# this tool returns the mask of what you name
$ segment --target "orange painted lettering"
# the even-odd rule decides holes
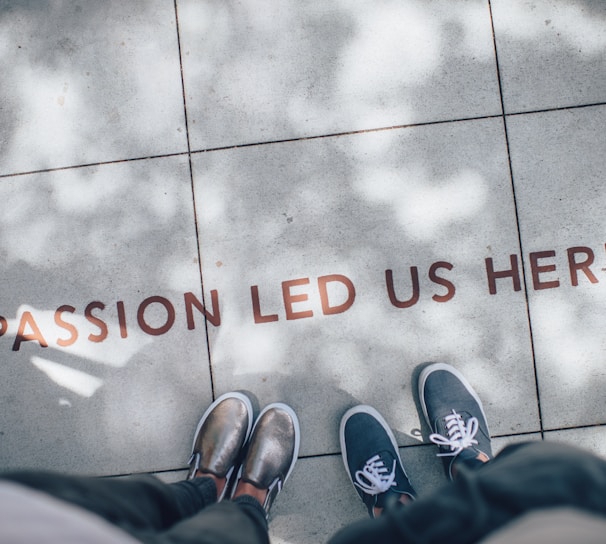
[[[252,285],[251,288],[251,295],[253,310],[254,322],[258,324],[271,322],[278,321],[278,315],[274,314],[262,315],[260,306],[258,285]]]
[[[412,283],[412,295],[408,300],[402,301],[398,299],[395,292],[393,276],[392,270],[386,270],[385,274],[386,276],[386,285],[389,298],[393,306],[400,308],[407,308],[413,306],[418,302],[420,291],[418,270],[416,266],[410,267],[410,271]]]
[[[97,309],[104,310],[106,305],[101,302],[97,301],[93,301],[87,305],[84,312],[85,318],[90,322],[95,325],[100,329],[100,333],[95,335],[91,333],[88,337],[89,341],[97,343],[103,342],[107,338],[108,334],[108,328],[105,322],[100,319],[92,314],[92,309]]]
[[[211,298],[213,313],[208,312],[202,303],[193,293],[189,292],[185,293],[184,296],[187,324],[188,330],[192,330],[195,329],[195,325],[193,313],[193,306],[195,306],[197,310],[203,313],[206,318],[212,325],[217,326],[221,325],[221,320],[219,304],[218,293],[216,290],[211,290]]]
[[[20,321],[17,334],[12,349],[14,351],[19,351],[22,342],[27,341],[37,341],[41,347],[46,348],[48,345],[36,323],[33,316],[30,311],[25,311],[22,315]],[[25,330],[28,325],[32,332],[32,333],[26,335]]]
[[[293,311],[293,304],[308,301],[308,293],[292,294],[290,290],[294,287],[302,285],[306,285],[310,282],[309,278],[301,278],[299,279],[289,280],[282,283],[282,290],[286,316],[286,320],[292,320],[313,317],[313,310]]]
[[[349,309],[354,304],[356,293],[354,285],[352,281],[344,275],[334,274],[330,275],[322,276],[318,278],[318,285],[322,307],[323,315],[332,315],[342,313]],[[345,285],[348,291],[347,299],[341,304],[336,306],[331,306],[328,297],[327,284],[332,282],[337,282]]]
[[[67,322],[62,319],[62,314],[65,312],[74,313],[76,309],[72,306],[67,305],[63,305],[56,310],[54,316],[55,323],[60,327],[68,331],[70,335],[67,339],[57,338],[57,344],[62,347],[66,347],[71,345],[75,343],[78,337],[78,331],[76,327],[72,324]]]
[[[146,334],[157,336],[164,334],[170,330],[175,321],[175,310],[171,302],[166,298],[159,296],[153,296],[145,299],[140,305],[137,312],[137,319],[140,327]],[[152,327],[146,322],[144,314],[147,307],[154,303],[158,303],[165,307],[167,314],[167,316],[165,324],[159,327]]]
[[[556,270],[556,264],[539,265],[539,259],[543,259],[553,257],[557,254],[552,249],[551,251],[535,252],[529,254],[534,290],[541,290],[559,287],[560,283],[559,280],[547,281],[541,281],[539,276],[543,273],[552,272]]]

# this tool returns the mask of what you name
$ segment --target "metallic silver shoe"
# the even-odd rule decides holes
[[[237,392],[229,392],[216,399],[206,411],[198,423],[194,437],[187,479],[193,479],[198,471],[210,473],[220,478],[226,478],[227,481],[219,500],[223,498],[229,486],[231,477],[238,463],[240,454],[250,435],[253,421],[253,408],[250,400],[245,394]]]
[[[300,429],[298,419],[292,408],[282,403],[275,403],[267,406],[258,417],[253,429],[246,457],[239,472],[237,482],[241,481],[249,483],[260,489],[268,491],[263,507],[267,515],[275,499],[293,470],[298,457],[300,441]]]

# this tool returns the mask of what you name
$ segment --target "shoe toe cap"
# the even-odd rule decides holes
[[[268,488],[278,478],[285,481],[296,459],[298,446],[298,423],[291,412],[281,407],[274,407],[264,412],[255,426],[251,440],[250,447],[243,469],[243,479],[261,488]]]
[[[208,416],[201,428],[196,440],[194,452],[200,452],[200,470],[213,473],[220,477],[225,476],[235,462],[246,440],[250,426],[248,409],[244,402],[236,398],[228,398],[220,402]]]

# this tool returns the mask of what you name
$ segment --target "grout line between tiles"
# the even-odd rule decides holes
[[[493,16],[491,0],[488,1],[495,56],[495,60],[497,75],[497,80],[500,98],[508,165],[511,183],[514,207],[515,218],[516,222],[522,272],[524,293],[526,302],[526,308],[527,320],[529,328],[530,344],[533,367],[539,424],[541,437],[544,438],[544,433],[539,381],[536,360],[535,345],[532,320],[531,317],[526,269],[524,259],[523,243],[521,234],[518,204],[510,148],[507,120],[507,116],[505,113],[505,108],[499,59]]]
[[[595,424],[578,425],[567,427],[560,427],[550,428],[544,429],[544,432],[553,432],[573,430],[578,430],[603,427],[606,427],[606,423],[597,423]]]
[[[606,427],[606,422],[599,424],[579,425],[577,426],[557,428],[532,431],[528,431],[517,433],[509,433],[496,435],[492,435],[490,439],[505,438],[511,438],[529,436],[539,433],[551,433],[553,432]],[[122,477],[134,475],[149,474],[168,474],[176,472],[184,472],[188,470],[187,466],[175,467],[177,468],[137,472],[130,472],[117,474],[105,475],[100,477]],[[331,452],[307,455],[302,455],[298,457],[299,460],[320,459],[334,457],[341,457],[341,451]],[[410,444],[397,447],[399,449],[404,449],[424,447],[429,448],[436,448],[433,443],[422,442],[418,444]],[[544,435],[540,438],[544,439]]]
[[[177,38],[183,103],[183,109],[186,132],[187,150],[189,169],[195,232],[198,260],[202,306],[207,309],[205,294],[202,266],[201,241],[199,233],[197,208],[196,203],[190,140],[185,87],[183,68],[179,19],[178,13],[177,0],[174,0],[174,6]],[[204,315],[204,327],[208,359],[208,366],[212,399],[215,400],[215,392],[213,372],[211,358],[208,322],[206,315]]]
[[[501,114],[480,116],[433,121],[356,130],[294,138],[290,138],[214,147],[191,151],[187,115],[185,119],[188,150],[179,152],[105,161],[100,161],[76,165],[72,165],[4,174],[0,174],[0,179],[35,174],[113,164],[188,155],[227,150],[248,147],[262,146],[275,144],[328,138],[399,129],[479,120],[495,118],[500,118]],[[186,112],[186,99],[180,48],[180,38],[178,33],[179,50],[184,107]]]
[[[500,114],[496,115],[489,115],[441,120],[423,122],[388,126],[340,132],[318,135],[307,136],[296,138],[288,138],[252,143],[239,144],[196,150],[192,151],[192,154],[212,152],[276,144],[293,142],[314,140],[369,133],[379,132],[409,128],[428,126],[443,124],[482,120],[486,119],[501,118]]]
[[[595,103],[583,104],[578,105],[549,108],[533,110],[514,112],[506,113],[506,117],[511,117],[518,116],[535,114],[555,112],[562,111],[580,109],[596,107],[601,107],[606,106],[606,102],[599,102]]]
[[[311,140],[385,131],[452,123],[528,115],[586,108],[606,106],[606,102],[575,105],[501,114],[479,116],[423,122],[372,128],[309,136],[230,145],[196,150],[191,151],[189,133],[187,128],[188,151],[170,153],[103,161],[33,170],[0,174],[0,179],[67,170],[147,160],[167,158],[242,148]],[[181,76],[183,81],[183,71],[181,66]],[[188,123],[186,118],[186,128]]]
[[[175,157],[188,155],[188,151],[184,151],[182,152],[178,152],[140,157],[103,161],[73,165],[64,166],[42,169],[4,174],[0,174],[0,179],[5,178],[22,176],[35,174],[46,173],[92,167],[113,164],[117,164],[147,160]]]

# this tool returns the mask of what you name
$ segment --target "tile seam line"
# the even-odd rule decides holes
[[[530,110],[505,113],[505,117],[510,117],[537,114],[555,112],[588,108],[601,107],[606,106],[606,102],[597,102],[595,103],[591,103],[557,107],[550,108],[536,109]]]
[[[596,423],[594,424],[588,424],[568,426],[548,428],[544,428],[544,432],[553,432],[573,430],[578,430],[589,429],[593,428],[606,427],[606,423]]]
[[[138,157],[95,162],[73,165],[63,166],[34,170],[4,174],[0,174],[0,179],[14,177],[45,173],[50,173],[60,171],[107,165],[141,161],[153,159],[158,159],[185,156],[189,155],[189,151],[178,152]]]
[[[160,474],[167,474],[175,472],[179,472],[188,470],[188,466],[179,466],[181,467],[138,472],[128,472],[101,476],[104,477],[123,477],[132,475],[151,474],[149,473]],[[544,432],[551,432],[606,427],[606,423],[600,423],[598,424],[592,424],[558,428],[553,428],[544,429]],[[506,438],[511,438],[529,436],[539,433],[541,431],[537,430],[535,431],[526,431],[518,433],[508,433],[491,435],[491,439]],[[342,457],[342,451],[333,452],[305,455],[301,455],[297,458],[300,460],[334,457]],[[420,447],[435,447],[435,443],[427,442],[416,444],[399,445],[397,449],[404,449]]]
[[[172,153],[166,153],[155,155],[147,155],[143,157],[133,157],[125,159],[119,159],[104,161],[100,161],[49,168],[41,168],[37,170],[28,170],[24,172],[13,172],[6,174],[0,174],[0,179],[21,176],[28,176],[34,174],[43,174],[51,172],[59,172],[63,170],[73,170],[79,168],[89,168],[93,166],[104,166],[110,164],[119,164],[130,162],[188,156],[191,160],[191,155],[233,149],[238,149],[242,147],[252,147],[310,140],[318,140],[324,138],[331,138],[391,130],[452,123],[459,123],[467,121],[478,121],[484,119],[498,119],[502,115],[488,115],[477,117],[468,117],[443,121],[429,121],[425,123],[420,123],[405,125],[395,125],[387,127],[372,128],[326,134],[318,134],[311,136],[303,136],[299,138],[286,138],[278,140],[270,140],[262,142],[253,142],[200,149],[191,151],[189,141],[189,130],[186,116],[187,146],[189,150]],[[185,96],[185,87],[183,83],[183,92]]]
[[[531,436],[540,433],[542,436],[542,433],[538,428],[537,430],[518,432],[520,433],[506,433],[491,435],[491,440],[505,438],[511,438]],[[577,430],[597,428],[602,427],[606,427],[606,423],[595,424],[581,425],[568,427],[543,429],[544,432],[551,432],[571,430]],[[342,456],[342,451],[337,451],[335,452],[331,452],[316,454],[304,455],[300,455],[298,459],[307,459]],[[435,448],[435,444],[431,442],[421,442],[417,444],[398,445],[398,449],[406,449],[422,447]]]
[[[202,267],[202,256],[200,234],[198,224],[198,214],[195,195],[195,186],[193,172],[192,157],[190,140],[184,72],[183,67],[179,17],[177,0],[173,1],[174,6],[176,33],[177,38],[180,72],[184,119],[186,132],[187,151],[190,179],[190,186],[192,201],[194,225],[198,262],[198,266],[202,304],[203,308],[207,308]],[[206,315],[204,315],[204,327],[206,342],[206,348],[208,360],[208,369],[210,381],[211,399],[215,400],[215,387],[211,357],[209,333],[208,321]]]
[[[593,107],[606,106],[606,102],[599,102],[597,103],[583,104],[517,112],[483,115],[414,123],[394,125],[347,131],[298,137],[246,143],[198,149],[191,151],[191,154],[197,154],[251,147],[270,145],[284,143],[332,138],[346,136],[361,134],[420,127],[492,119],[499,119],[504,117],[528,115]],[[502,100],[501,105],[502,111],[504,111]]]
[[[501,114],[494,114],[482,116],[423,122],[365,129],[299,137],[257,142],[253,142],[200,149],[191,151],[189,147],[189,134],[187,134],[188,150],[179,152],[144,156],[86,163],[33,170],[0,174],[0,179],[21,176],[82,168],[156,159],[175,157],[234,149],[275,144],[328,138],[401,129],[461,122],[501,118]]]
[[[520,222],[517,197],[511,155],[507,120],[508,116],[505,112],[505,108],[501,73],[496,35],[493,16],[492,1],[488,0],[488,4],[495,57],[495,64],[497,75],[497,80],[501,105],[502,118],[507,156],[507,160],[511,183],[518,242],[521,256],[521,262],[522,274],[524,285],[524,292],[526,303],[526,314],[529,330],[530,345],[535,385],[535,390],[539,423],[541,438],[544,438],[543,416],[542,411],[540,389],[536,357],[534,334],[530,308],[529,294],[526,268],[524,258],[523,243],[520,228]]]
[[[496,119],[501,118],[501,113],[481,116],[460,118],[445,120],[430,121],[417,123],[405,124],[346,131],[317,135],[306,136],[265,141],[238,144],[195,150],[190,153],[197,154],[235,149],[285,143],[314,140],[339,137],[362,134],[380,132],[410,128],[471,121],[476,121],[488,119]]]
[[[491,440],[505,438],[513,438],[518,437],[531,436],[541,432],[542,431],[538,430],[525,431],[517,433],[506,433],[491,435]],[[300,455],[298,459],[308,459],[341,456],[342,452],[340,451],[306,455]],[[606,423],[601,424],[594,424],[554,429],[547,429],[548,432],[563,430],[572,430],[588,428],[602,427],[606,427]],[[398,449],[405,449],[423,447],[432,448],[437,447],[433,442],[421,442],[417,444],[398,445]]]
[[[508,438],[530,436],[539,433],[539,430],[534,430],[530,431],[525,431],[517,433],[507,433],[491,435],[491,439]],[[343,452],[339,451],[299,456],[299,459],[306,459],[341,456]],[[423,447],[433,448],[437,446],[432,442],[421,442],[417,444],[398,445],[398,449],[405,449]],[[588,425],[587,427],[593,427],[606,426],[606,422],[605,424]],[[585,428],[585,427],[572,427],[572,429]]]
[[[106,165],[183,156],[248,147],[269,145],[283,143],[311,140],[393,130],[462,122],[537,114],[587,108],[606,106],[606,102],[599,102],[595,103],[584,104],[498,114],[460,118],[448,120],[441,120],[364,129],[326,134],[249,143],[238,144],[177,152],[95,162],[16,172],[0,174],[0,179],[21,176]],[[188,143],[189,145],[189,134],[187,134]]]

